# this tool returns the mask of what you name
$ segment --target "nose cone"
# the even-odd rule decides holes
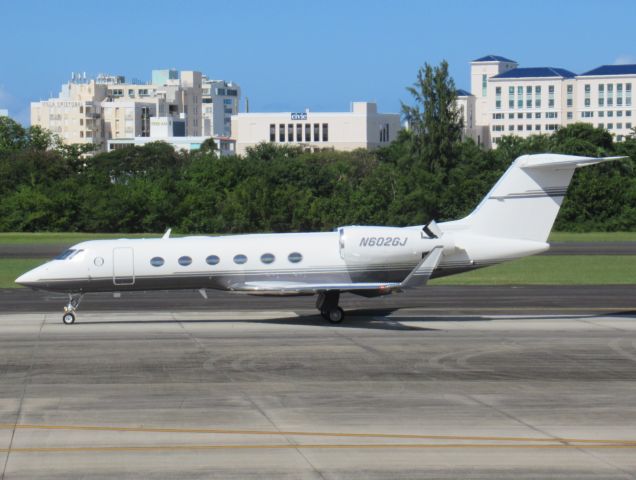
[[[15,280],[15,283],[27,287],[35,288],[40,285],[39,276],[36,271],[39,269],[35,269],[27,272],[22,275]]]

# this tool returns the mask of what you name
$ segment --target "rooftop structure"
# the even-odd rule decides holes
[[[303,112],[242,113],[232,116],[232,133],[237,142],[236,147],[238,155],[245,153],[247,148],[263,142],[270,142],[283,145],[296,145],[312,151],[325,149],[344,150],[353,150],[359,148],[374,148],[387,145],[396,138],[401,127],[399,114],[377,113],[377,104],[370,102],[353,102],[349,112],[314,112],[307,110]]]

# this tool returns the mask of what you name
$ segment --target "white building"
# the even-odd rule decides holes
[[[546,67],[519,68],[515,61],[499,56],[489,55],[471,62],[471,95],[461,90],[458,94],[458,105],[464,110],[465,134],[487,147],[495,146],[503,135],[512,135],[525,137],[537,134],[549,134],[561,127],[576,122],[586,122],[608,129],[618,142],[630,134],[635,114],[631,95],[632,87],[636,82],[636,65],[603,66],[580,75],[562,68]],[[474,124],[470,121],[471,111]]]
[[[235,153],[235,141],[227,137],[209,136],[191,136],[185,135],[186,129],[186,125],[185,118],[165,117],[151,117],[149,124],[150,132],[148,136],[137,136],[129,138],[121,138],[108,140],[107,145],[107,151],[117,150],[131,146],[142,146],[148,143],[159,141],[163,141],[171,145],[176,150],[184,150],[190,152],[200,149],[202,144],[209,138],[213,138],[218,152],[222,155],[229,155]]]
[[[369,102],[353,102],[350,112],[302,112],[256,113],[240,113],[232,117],[232,136],[236,141],[237,154],[244,154],[248,148],[263,142],[271,142],[276,144],[301,146],[308,150],[334,149],[348,151],[360,148],[374,148],[387,145],[396,138],[401,127],[399,114],[390,114],[378,113],[376,104]]]
[[[203,75],[202,86],[202,98],[203,132],[203,136],[220,136],[231,137],[231,116],[239,113],[239,105],[241,94],[240,86],[233,82],[229,82],[222,80],[212,80]]]
[[[95,79],[88,79],[84,76],[73,75],[71,81],[63,85],[58,97],[31,103],[31,125],[38,125],[55,133],[66,143],[88,143],[96,145],[98,149],[105,150],[109,139],[143,137],[150,135],[150,118],[158,116],[168,116],[184,119],[187,136],[198,136],[202,135],[202,76],[200,72],[191,71],[157,70],[153,72],[153,81],[158,83],[126,83],[124,76],[100,75]]]

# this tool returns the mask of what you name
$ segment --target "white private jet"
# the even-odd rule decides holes
[[[64,310],[63,323],[72,324],[84,293],[185,289],[198,289],[205,298],[207,289],[217,289],[256,295],[318,295],[316,305],[325,319],[333,323],[341,323],[345,314],[338,304],[341,291],[369,297],[384,295],[423,285],[432,277],[454,274],[542,252],[550,248],[547,239],[576,168],[625,157],[594,158],[555,154],[537,154],[518,157],[473,212],[462,220],[401,228],[377,226],[344,226],[332,232],[312,233],[252,234],[214,237],[198,236],[171,238],[169,229],[162,238],[102,240],[82,242],[61,253],[58,257],[20,276],[15,282],[27,287],[68,293],[69,301]]]

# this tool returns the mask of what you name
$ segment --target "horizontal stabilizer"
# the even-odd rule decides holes
[[[624,156],[608,157],[590,157],[554,154],[537,154],[533,155],[528,155],[520,157],[517,161],[519,167],[524,169],[539,168],[547,168],[572,167],[576,168],[611,161],[629,158]]]
[[[438,265],[441,259],[443,250],[443,246],[437,246],[426,255],[415,268],[404,280],[400,285],[401,290],[425,285],[430,278],[433,272]]]

